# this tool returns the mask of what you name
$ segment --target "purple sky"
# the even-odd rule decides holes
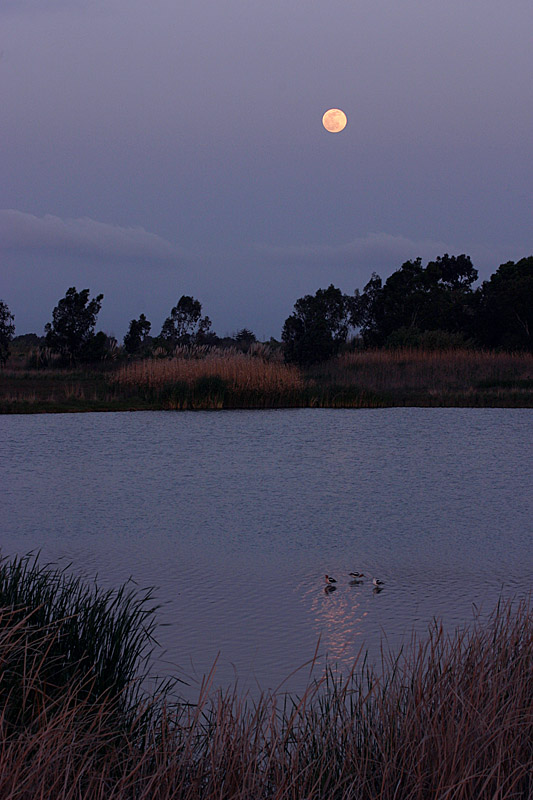
[[[105,295],[97,326],[122,339],[130,319],[145,312],[156,333],[182,293],[199,297],[219,336],[250,326],[260,338],[277,337],[297,298],[332,282],[347,292],[363,287],[374,270],[386,277],[407,259],[467,252],[485,279],[503,262],[533,254],[533,46],[533,4],[528,0],[106,0],[0,0],[0,255],[2,267],[0,295],[14,314],[18,333],[41,330],[69,285]],[[341,134],[328,134],[320,122],[328,107],[343,108],[349,126]]]

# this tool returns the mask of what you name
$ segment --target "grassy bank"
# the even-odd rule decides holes
[[[43,797],[59,800],[216,800],[404,800],[432,798],[451,800],[531,800],[533,783],[533,614],[527,603],[499,605],[490,620],[449,636],[435,623],[424,641],[415,639],[401,656],[384,658],[378,670],[356,663],[351,675],[339,680],[329,673],[298,697],[265,694],[253,701],[234,690],[209,693],[205,684],[195,705],[172,702],[169,686],[150,696],[142,694],[135,677],[141,673],[152,641],[154,608],[150,595],[123,590],[107,593],[28,559],[1,562],[0,576],[0,796],[4,800],[28,800]]]
[[[315,368],[309,375],[320,385],[337,385],[346,390],[364,389],[392,405],[417,406],[485,406],[533,407],[533,354],[466,350],[428,351],[402,349],[397,350],[381,350],[347,353]]]
[[[525,353],[499,353],[468,350],[434,351],[405,350],[349,352],[307,370],[282,363],[279,354],[244,354],[235,350],[204,349],[194,352],[185,352],[172,359],[149,359],[106,365],[98,369],[81,370],[5,368],[0,375],[0,413],[18,413],[105,410],[273,408],[292,407],[375,408],[393,406],[533,407],[533,355]]]

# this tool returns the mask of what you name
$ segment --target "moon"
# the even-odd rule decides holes
[[[347,115],[341,110],[333,107],[325,112],[322,118],[322,122],[324,127],[328,132],[335,133],[341,132],[347,126]]]

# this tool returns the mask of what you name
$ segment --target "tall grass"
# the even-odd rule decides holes
[[[465,399],[482,401],[485,394],[497,402],[498,395],[507,396],[511,390],[527,402],[533,388],[533,353],[506,353],[468,350],[426,351],[411,349],[392,350],[374,350],[345,353],[313,369],[310,373],[319,384],[335,384],[345,387],[357,387],[394,399],[425,398],[426,402],[434,397],[444,400],[459,394]]]
[[[122,690],[91,693],[82,690],[89,673],[85,668],[74,674],[61,693],[46,691],[52,675],[47,663],[61,629],[63,611],[43,611],[53,599],[37,592],[24,605],[16,591],[0,615],[0,795],[3,800],[27,800],[37,798],[105,800],[267,800],[427,800],[531,800],[533,790],[533,614],[529,602],[499,604],[490,619],[449,635],[435,622],[424,641],[416,637],[400,655],[385,654],[379,667],[370,667],[364,660],[355,664],[351,675],[342,678],[329,671],[297,698],[268,692],[255,700],[240,695],[236,689],[210,692],[211,675],[201,690],[197,705],[172,704],[167,693],[150,701],[134,700],[127,728],[120,714]],[[25,726],[14,725],[12,712],[5,712],[15,694],[26,708]],[[115,648],[104,635],[99,643],[102,655]],[[146,640],[143,632],[137,641],[133,636],[133,653]],[[62,573],[52,574],[61,595]],[[71,661],[68,647],[55,659]],[[134,615],[142,630],[146,618]],[[38,625],[34,613],[45,614]],[[20,571],[20,562],[12,562],[14,571]],[[99,625],[90,634],[98,640]]]
[[[126,716],[139,701],[141,694],[140,681],[147,671],[154,645],[155,613],[158,606],[153,603],[151,590],[140,591],[131,584],[125,584],[116,590],[103,590],[95,584],[90,584],[62,569],[38,562],[38,557],[30,555],[0,560],[0,607],[3,611],[3,630],[23,630],[28,652],[42,659],[37,671],[40,689],[50,701],[58,701],[64,692],[75,683],[78,697],[85,696],[89,702],[96,702],[104,698],[120,699],[120,711]],[[28,655],[24,651],[23,662],[17,666],[11,655],[11,668],[2,674],[2,690],[10,699],[4,710],[7,719],[18,718],[19,709],[24,707],[25,686],[19,681]],[[29,718],[35,712],[28,706]]]
[[[48,369],[20,371],[4,369],[0,383],[0,412],[161,409],[278,408],[286,407],[375,408],[387,406],[477,406],[533,407],[533,353],[500,353],[468,350],[428,351],[403,349],[349,352],[305,370],[283,363],[280,352],[258,344],[249,352],[209,347],[178,348],[172,358],[152,358],[129,362],[120,366],[108,365],[93,371],[72,371]]]
[[[122,388],[165,401],[167,408],[212,408],[245,405],[282,405],[290,400],[295,401],[304,388],[304,379],[297,367],[287,365],[277,360],[271,361],[260,357],[231,350],[210,350],[200,358],[189,358],[182,355],[169,359],[148,359],[124,365],[113,374],[112,381]]]

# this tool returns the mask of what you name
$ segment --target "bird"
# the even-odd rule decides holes
[[[357,572],[350,572],[349,575],[354,578],[361,578],[366,576],[364,575],[366,574],[355,571]]]
[[[326,585],[327,584],[332,584],[337,582],[335,578],[328,576],[326,573],[325,578]]]
[[[372,580],[373,585],[377,588],[382,588],[380,587],[384,586],[384,582],[374,577]]]

